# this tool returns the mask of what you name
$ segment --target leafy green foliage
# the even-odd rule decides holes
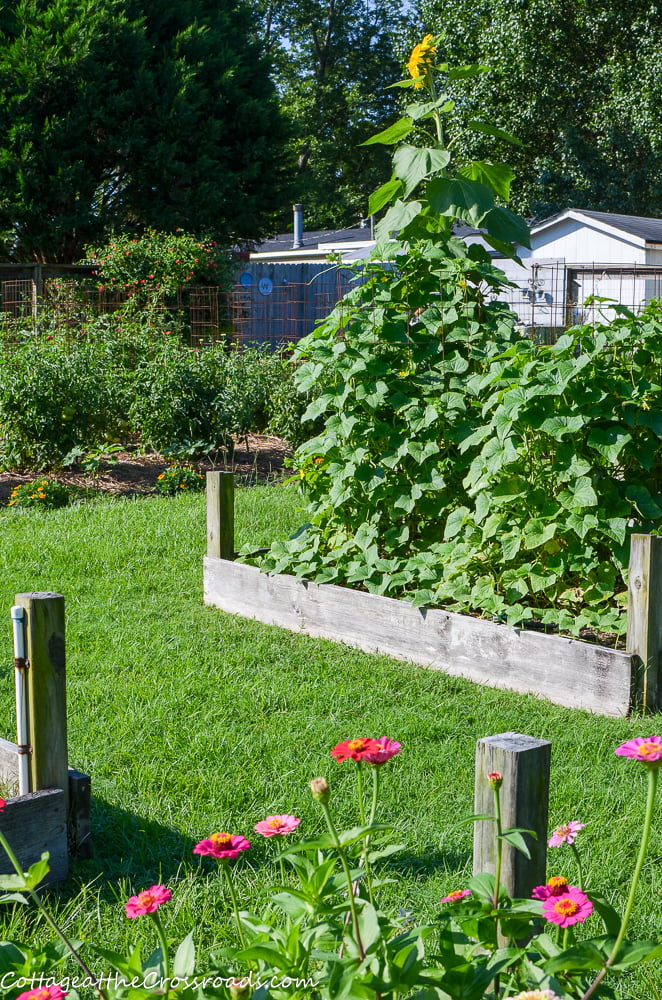
[[[54,0],[48,3],[26,0],[6,6],[0,31],[0,81],[4,98],[0,107],[0,231],[4,254],[15,260],[77,261],[88,243],[101,241],[112,232],[140,233],[151,228],[207,234],[224,243],[258,238],[268,230],[270,213],[280,206],[285,181],[282,154],[286,131],[266,61],[258,44],[250,39],[253,21],[245,4],[158,0]]]
[[[205,478],[195,467],[190,465],[171,465],[159,475],[155,486],[156,492],[164,495],[175,496],[184,491],[202,491],[205,486]]]
[[[381,150],[369,155],[360,144],[397,112],[397,94],[386,89],[399,74],[397,52],[405,21],[402,0],[288,0],[276,3],[271,0],[253,0],[263,20],[261,38],[265,38],[273,61],[282,109],[291,122],[292,133],[286,154],[297,200],[304,203],[308,228],[325,228],[356,224],[366,213],[367,195],[389,175],[389,157]],[[289,212],[281,218],[281,225],[290,228],[292,220]]]
[[[626,6],[614,0],[598,0],[589,4],[572,0],[531,0],[516,4],[506,0],[421,0],[417,8],[429,31],[443,31],[443,53],[456,59],[483,63],[490,72],[459,80],[448,79],[447,92],[458,101],[465,128],[455,144],[459,153],[467,158],[506,157],[519,176],[513,187],[513,206],[521,213],[541,219],[568,207],[659,217],[662,205],[659,180],[662,157],[662,104],[658,69],[662,36],[660,3],[632,0]],[[514,150],[503,138],[503,130],[515,134],[522,143]],[[477,130],[472,119],[479,116],[492,126]]]
[[[233,279],[235,267],[230,254],[219,249],[217,242],[212,240],[200,240],[191,235],[180,232],[172,234],[149,230],[139,237],[122,233],[112,236],[105,246],[85,248],[85,259],[98,264],[97,277],[105,284],[124,286],[144,286],[163,295],[174,294],[181,286],[210,284],[228,286]]]
[[[406,125],[433,120],[438,141],[398,146],[385,203],[394,200],[377,226],[379,262],[368,264],[358,284],[318,329],[298,345],[296,383],[304,393],[324,375],[323,391],[308,406],[303,421],[324,419],[324,430],[300,446],[295,459],[306,490],[308,521],[292,539],[274,544],[263,568],[325,582],[342,582],[379,594],[406,597],[416,605],[434,605],[495,616],[512,624],[532,619],[576,633],[588,626],[619,632],[624,628],[622,597],[630,533],[654,530],[662,520],[662,381],[660,369],[662,317],[657,303],[639,317],[621,308],[613,322],[574,330],[552,347],[538,347],[515,336],[514,316],[497,299],[507,282],[481,245],[467,246],[451,233],[455,219],[478,227],[487,243],[512,255],[514,242],[527,242],[526,224],[499,203],[513,176],[508,167],[490,162],[452,165],[445,139],[453,129],[452,104],[429,83],[431,102],[409,105]],[[382,141],[405,136],[396,127]]]
[[[42,477],[19,485],[12,490],[7,506],[14,507],[36,507],[44,509],[52,509],[67,506],[73,493],[67,486],[46,478]]]

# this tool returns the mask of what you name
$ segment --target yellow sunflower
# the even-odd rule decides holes
[[[415,88],[421,88],[424,84],[419,78],[424,77],[433,60],[436,53],[436,46],[433,42],[433,34],[427,34],[420,43],[415,46],[407,63],[407,68],[411,77],[417,81],[414,85]]]

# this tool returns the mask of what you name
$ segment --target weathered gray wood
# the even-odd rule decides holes
[[[18,748],[16,744],[0,738],[0,783],[6,788],[11,789],[10,795],[14,795],[18,788]],[[7,798],[7,795],[2,796]]]
[[[207,504],[207,554],[211,557],[233,560],[235,556],[234,525],[234,474],[230,472],[208,472],[206,478]]]
[[[653,710],[662,706],[662,537],[649,535],[635,534],[631,536],[631,549],[628,578],[628,589],[627,650],[636,657],[636,697],[644,707]]]
[[[53,885],[65,880],[68,873],[67,832],[65,795],[62,789],[49,789],[30,793],[24,796],[8,799],[4,810],[0,815],[0,827],[21,866],[26,869],[34,862],[39,861],[43,852],[48,851],[50,855],[50,871],[47,881],[41,884]],[[13,873],[13,866],[0,846],[0,874]]]
[[[27,671],[30,744],[32,748],[30,768],[32,791],[48,788],[61,788],[64,794],[66,810],[68,798],[67,728],[66,709],[66,676],[64,622],[64,597],[50,592],[16,594],[15,603],[26,609],[26,643],[29,666]]]
[[[230,612],[318,637],[332,639],[371,652],[380,652],[491,686],[542,696],[560,705],[617,717],[627,714],[631,703],[632,661],[630,654],[565,638],[548,636],[442,610],[414,609],[405,602],[335,586],[306,583],[289,576],[263,574],[254,566],[206,557],[204,564],[205,602]]]
[[[92,854],[91,827],[91,780],[89,776],[70,768],[68,773],[69,781],[69,805],[67,821],[69,848],[71,852],[81,858],[90,858]]]
[[[487,775],[495,771],[501,774],[503,780],[500,795],[502,829],[517,827],[535,831],[537,838],[525,837],[532,856],[528,859],[507,842],[503,843],[500,883],[511,897],[529,897],[534,886],[542,884],[546,881],[546,857],[551,742],[509,732],[478,740],[476,750],[474,810],[476,814],[495,815],[494,793],[487,780]],[[473,874],[485,872],[495,875],[496,854],[495,823],[486,820],[474,822]]]

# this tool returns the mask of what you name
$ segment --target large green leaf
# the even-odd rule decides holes
[[[395,197],[403,193],[403,186],[402,181],[398,178],[392,178],[370,195],[368,206],[369,215],[373,215],[377,213],[388,203]]]
[[[501,241],[530,248],[530,231],[526,222],[508,209],[500,206],[496,206],[488,212],[482,220],[481,227],[486,230],[489,235]]]
[[[510,133],[498,127],[474,120],[469,120],[466,126],[470,130],[475,131],[495,137],[516,145],[523,146],[522,142],[515,137]]]
[[[422,206],[420,202],[404,202],[398,199],[376,226],[376,235],[378,240],[388,240],[392,232],[396,232],[405,228],[420,213]]]
[[[395,144],[405,137],[412,131],[414,124],[412,118],[403,118],[398,121],[386,129],[360,144],[364,146],[379,143],[389,145]]]
[[[472,225],[479,226],[489,211],[494,208],[494,197],[490,189],[485,184],[460,177],[458,178],[438,178],[431,180],[427,187],[427,196],[432,210],[443,216],[459,219]]]
[[[458,174],[472,180],[478,181],[487,186],[506,202],[510,197],[510,185],[517,175],[509,166],[502,164],[496,164],[483,161],[472,161],[459,169]]]
[[[395,152],[393,160],[394,174],[404,182],[406,198],[417,186],[420,182],[432,174],[442,170],[450,162],[450,154],[447,150],[433,147],[425,147],[421,148],[409,145],[403,145]]]

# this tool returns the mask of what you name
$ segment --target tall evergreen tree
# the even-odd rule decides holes
[[[450,85],[468,121],[479,116],[517,136],[523,146],[514,148],[495,137],[467,130],[459,146],[467,157],[505,159],[518,173],[511,206],[523,213],[538,219],[570,206],[634,214],[662,216],[662,80],[659,69],[662,62],[662,2],[654,0],[534,0],[420,0],[419,14],[428,31],[443,33],[440,48],[452,62],[478,62],[490,68],[486,74]]]
[[[8,0],[0,5],[0,231],[5,257],[21,260],[77,260],[86,242],[102,240],[110,230],[176,229],[208,234],[225,242],[255,239],[268,230],[270,217],[283,201],[285,129],[267,59],[252,36],[252,15],[241,0]]]

